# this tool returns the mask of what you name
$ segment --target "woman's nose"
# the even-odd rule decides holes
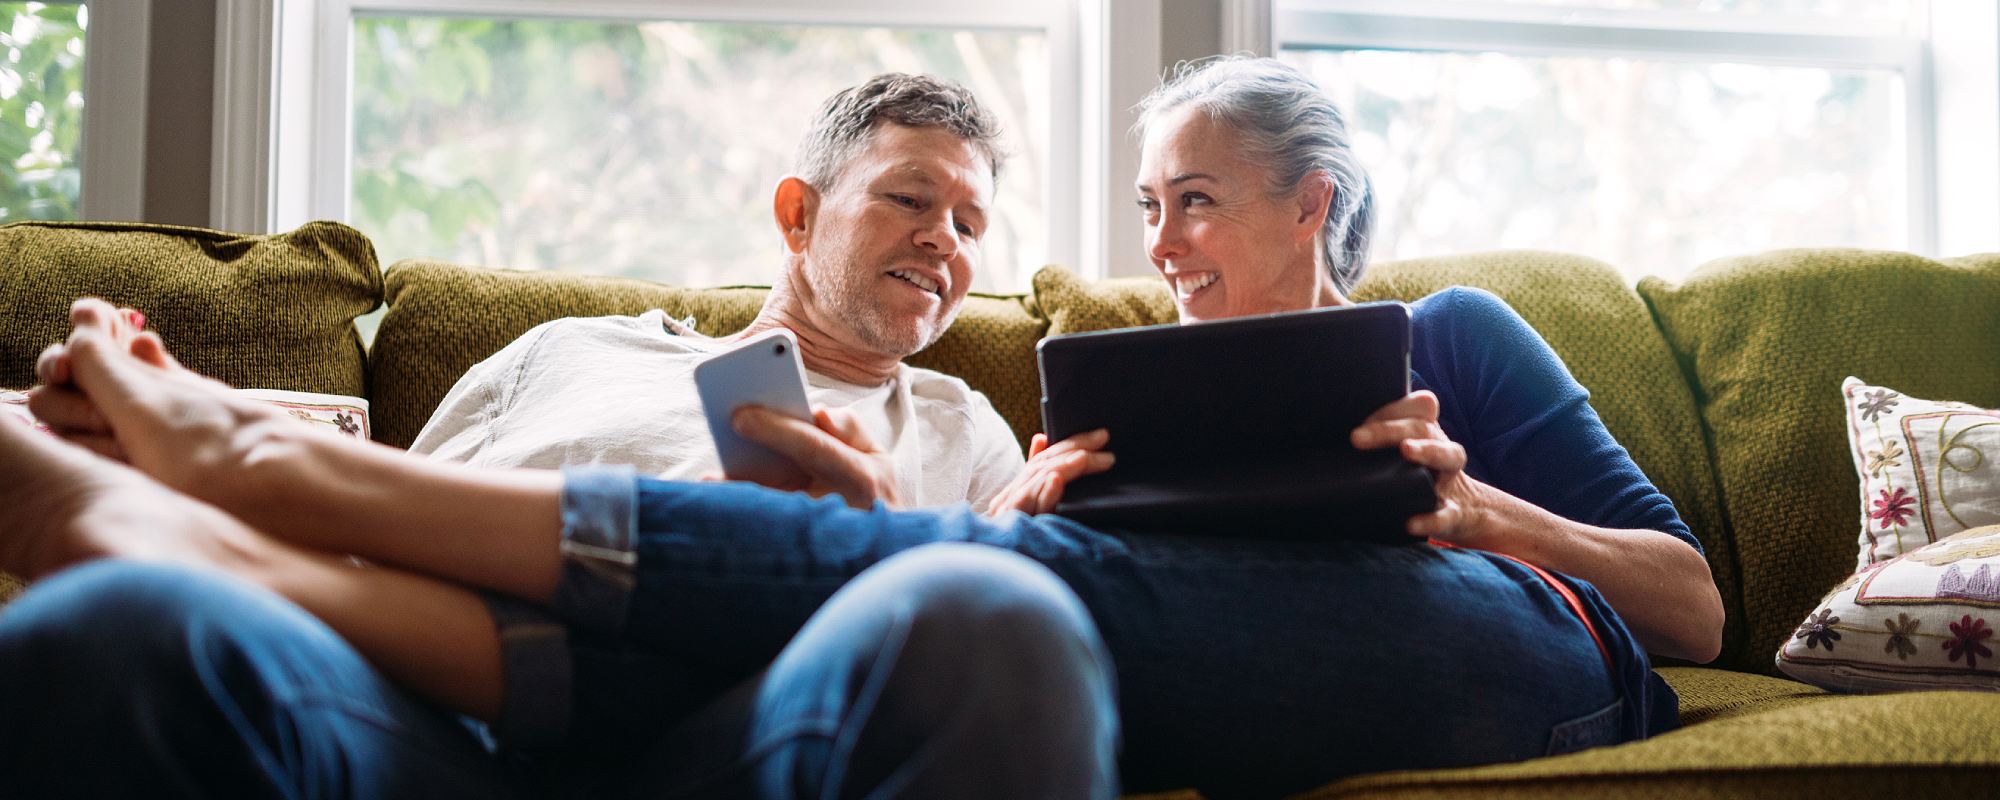
[[[1159,223],[1148,230],[1149,244],[1149,254],[1155,261],[1166,261],[1185,253],[1185,241],[1180,221],[1176,215],[1163,214]]]

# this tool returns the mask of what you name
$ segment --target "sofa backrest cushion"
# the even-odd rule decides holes
[[[1371,266],[1354,293],[1356,300],[1414,300],[1456,284],[1488,289],[1507,301],[1545,338],[1591,395],[1591,402],[1609,430],[1660,489],[1674,500],[1685,521],[1702,542],[1731,619],[1739,619],[1733,550],[1690,389],[1644,303],[1615,270],[1599,261],[1559,253],[1512,251],[1390,262]],[[1067,270],[1051,266],[1035,276],[1036,301],[1051,321],[1051,334],[1176,321],[1176,312],[1162,280],[1150,278],[1083,282]],[[1725,632],[1725,655],[1742,639],[1734,623]]]
[[[404,260],[387,272],[387,308],[369,361],[376,391],[371,399],[378,441],[408,447],[443,397],[465,371],[542,322],[560,318],[638,314],[657,307],[678,318],[694,316],[699,332],[714,336],[740,331],[754,318],[769,290],[762,287],[680,288],[633,279],[546,272],[498,270],[427,260]],[[975,295],[967,299],[959,319],[938,343],[909,359],[909,363],[956,375],[986,394],[1024,441],[1037,426],[1039,404],[1032,349],[1047,323],[1029,314],[1022,297]]]
[[[0,322],[0,387],[22,387],[33,383],[33,365],[41,348],[64,339],[69,329],[67,310],[74,299],[87,294],[139,309],[185,366],[239,387],[281,389],[354,396],[367,394],[365,354],[351,321],[380,305],[382,282],[372,244],[360,233],[339,223],[312,222],[286,234],[246,235],[175,226],[125,223],[23,222],[0,226],[0,295],[9,311]]]
[[[1782,250],[1713,262],[1677,285],[1649,277],[1638,288],[1652,306],[1662,331],[1693,379],[1699,412],[1708,432],[1742,570],[1743,602],[1753,660],[1740,667],[1771,671],[1771,655],[1830,587],[1854,570],[1859,521],[1858,482],[1846,442],[1841,382],[1850,375],[1922,397],[2000,407],[2000,254],[1938,261],[1900,253],[1834,249]]]

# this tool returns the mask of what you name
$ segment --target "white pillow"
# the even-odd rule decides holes
[[[1834,691],[1885,691],[1915,689],[1976,689],[2000,691],[2000,641],[1995,640],[1994,628],[2000,625],[2000,524],[1966,531],[1856,573],[1828,594],[1776,653],[1777,668],[1793,678]]]
[[[1969,528],[2000,523],[2000,410],[1986,410],[1962,403],[1921,400],[1850,377],[1843,382],[1850,450],[1860,479],[1861,509],[1857,569],[1892,559]]]

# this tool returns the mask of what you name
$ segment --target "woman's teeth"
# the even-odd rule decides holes
[[[1193,276],[1184,276],[1177,279],[1176,284],[1179,296],[1182,300],[1186,300],[1202,289],[1216,282],[1220,276],[1219,272],[1203,272]]]

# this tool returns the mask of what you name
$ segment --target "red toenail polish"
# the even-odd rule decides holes
[[[135,309],[128,311],[129,322],[136,328],[144,328],[146,321],[145,314]]]

